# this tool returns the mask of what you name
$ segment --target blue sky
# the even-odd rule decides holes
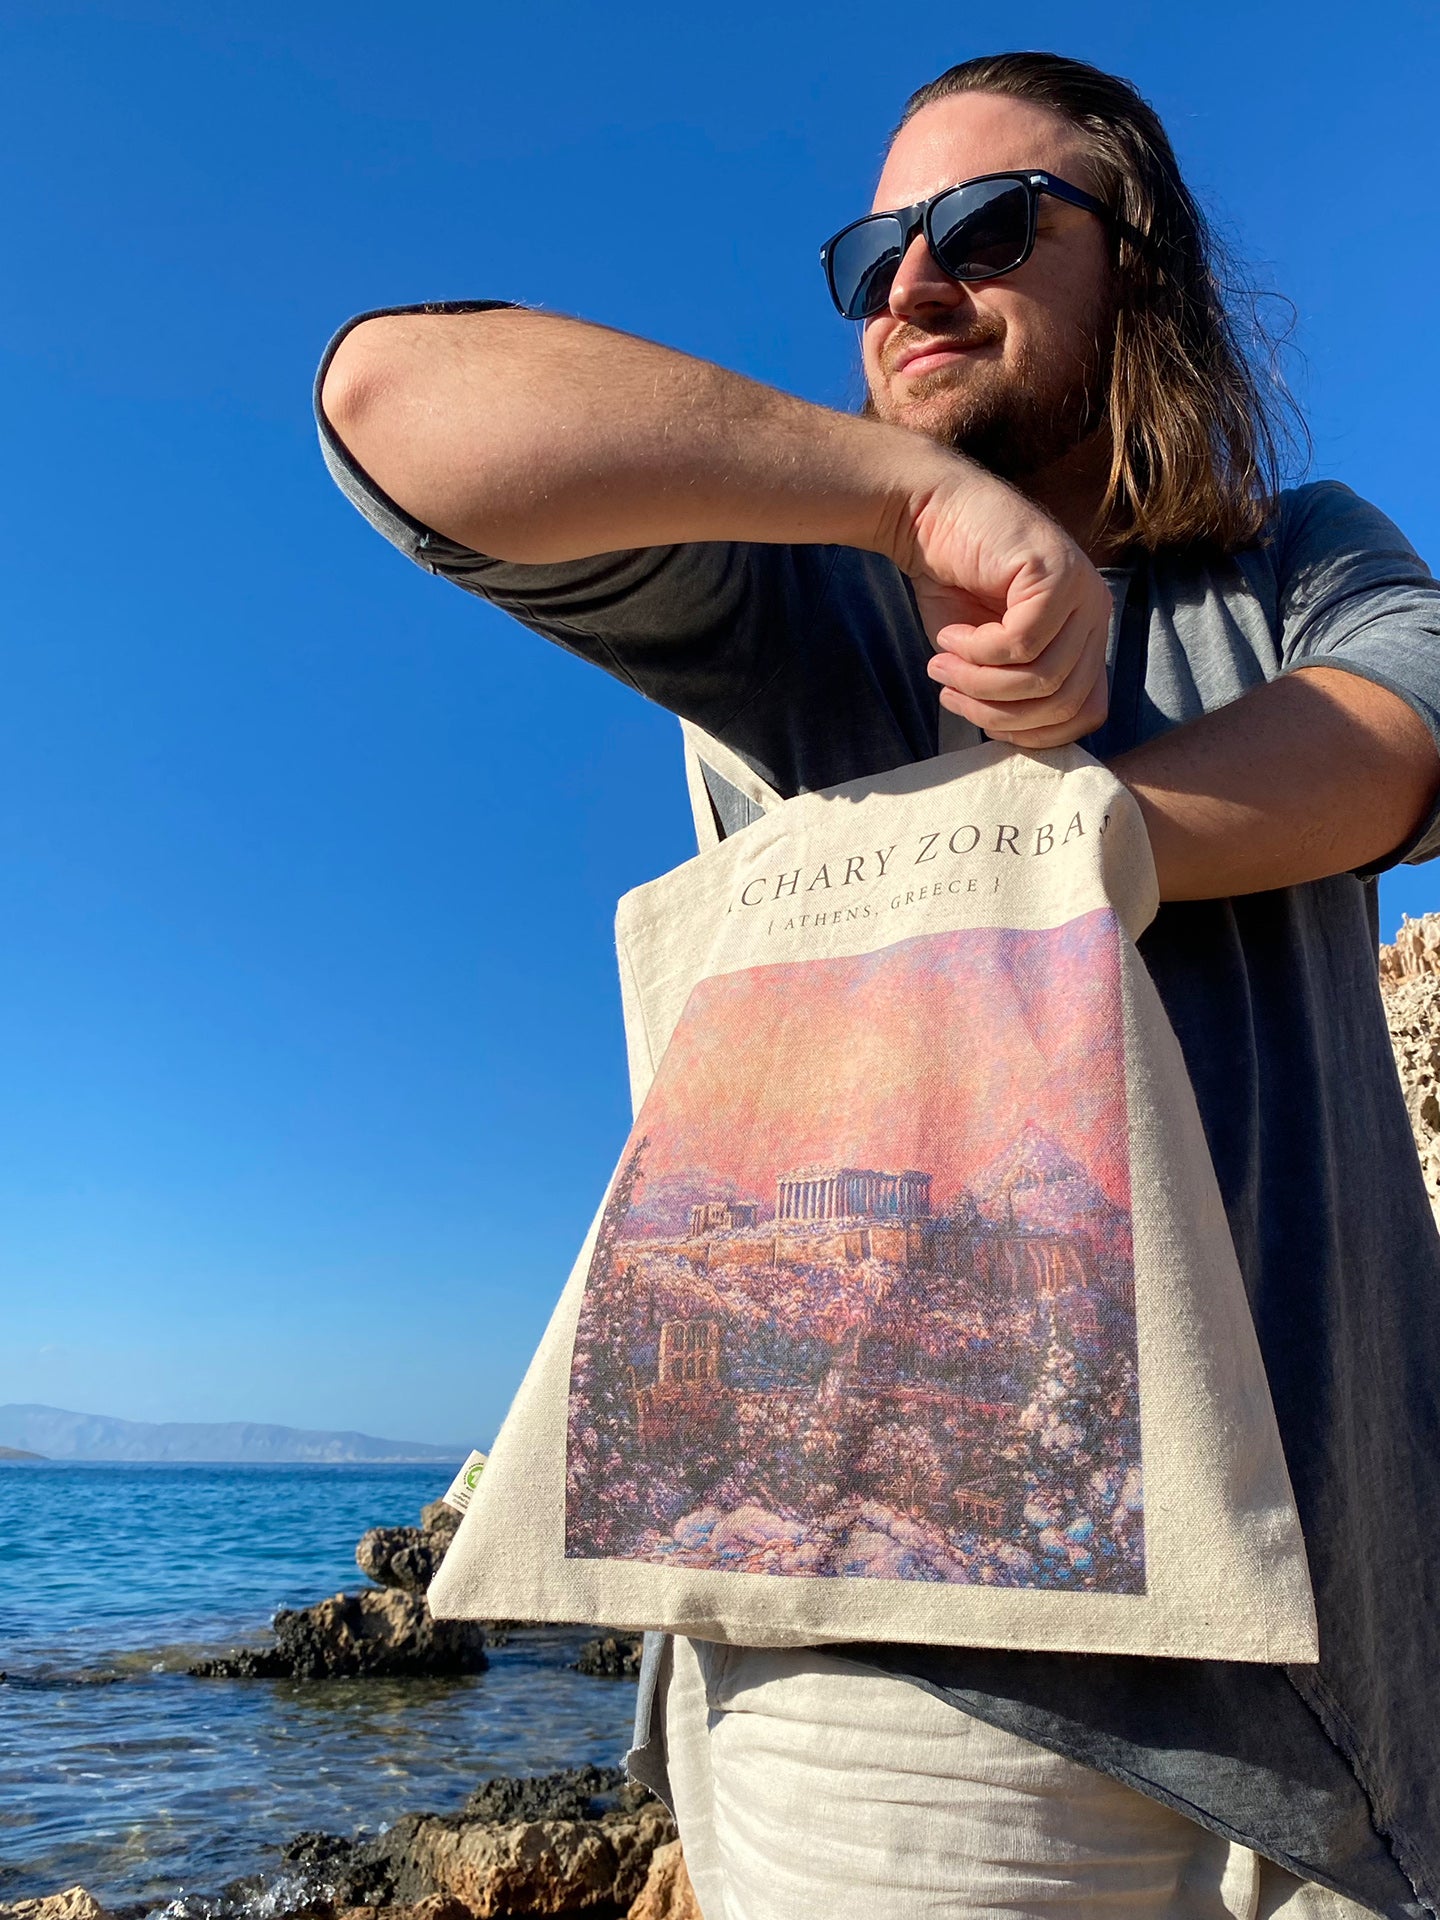
[[[589,314],[837,405],[854,397],[853,340],[825,303],[815,246],[866,203],[886,130],[910,89],[956,59],[1003,44],[1055,47],[1128,73],[1163,113],[1194,184],[1263,281],[1293,298],[1318,474],[1342,477],[1392,513],[1432,563],[1440,546],[1434,385],[1433,115],[1440,19],[1430,6],[1046,5],[907,11],[851,5],[601,6],[248,0],[244,6],[9,0],[0,88],[5,286],[0,305],[6,424],[0,515],[6,589],[0,807],[0,1280],[6,1307],[0,1395],[146,1418],[258,1418],[483,1444],[489,1438],[556,1296],[628,1121],[609,925],[616,894],[690,851],[673,722],[393,555],[329,486],[313,443],[307,389],[326,336],[352,311],[413,299],[499,294]],[[1418,868],[1384,883],[1384,921],[1440,903],[1440,879]]]

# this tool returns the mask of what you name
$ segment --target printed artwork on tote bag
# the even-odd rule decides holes
[[[566,1556],[776,1576],[831,1576],[1143,1595],[1145,1551],[1119,925],[1102,908],[1046,930],[978,928],[915,935],[865,954],[754,965],[699,981],[644,1102],[601,1223],[579,1313],[570,1371],[565,1528]]]

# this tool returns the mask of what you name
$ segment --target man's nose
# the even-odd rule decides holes
[[[918,315],[938,309],[953,309],[969,298],[963,284],[951,278],[937,265],[922,234],[917,234],[903,255],[892,282],[888,303],[889,310],[897,319],[913,321]]]

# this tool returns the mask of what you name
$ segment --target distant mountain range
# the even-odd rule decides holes
[[[248,1422],[210,1423],[146,1423],[37,1405],[0,1405],[0,1459],[9,1450],[62,1461],[367,1464],[452,1462],[458,1465],[466,1456],[466,1447],[389,1440],[349,1431],[319,1431]]]

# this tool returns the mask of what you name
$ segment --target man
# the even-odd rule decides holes
[[[915,95],[887,156],[870,219],[839,234],[825,254],[835,304],[864,325],[865,418],[837,416],[643,341],[546,314],[480,305],[370,315],[344,332],[321,368],[322,437],[336,477],[378,527],[423,565],[484,596],[718,737],[787,795],[934,754],[940,707],[1025,748],[1082,740],[1130,786],[1149,825],[1164,905],[1140,945],[1185,1050],[1246,1280],[1311,1558],[1322,1639],[1318,1668],[871,1646],[822,1655],[707,1648],[680,1641],[649,1664],[637,1768],[669,1783],[706,1920],[865,1913],[1394,1914],[1440,1911],[1440,1791],[1428,1750],[1436,1706],[1440,1483],[1434,1470],[1440,1257],[1387,1044],[1375,977],[1375,871],[1440,850],[1440,588],[1384,516],[1333,484],[1273,495],[1267,407],[1224,318],[1202,222],[1157,119],[1126,82],[1051,55],[1011,55],[966,62]],[[721,828],[744,828],[747,803],[707,775]]]

